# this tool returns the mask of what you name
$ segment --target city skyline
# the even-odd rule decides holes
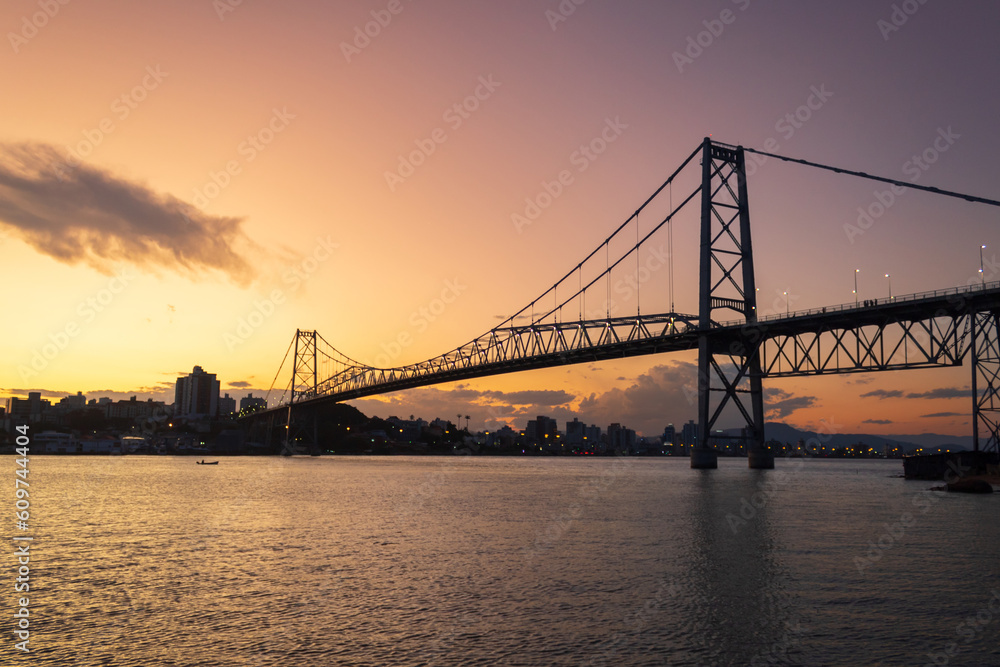
[[[2,81],[12,90],[0,159],[0,275],[17,288],[16,323],[0,334],[7,361],[0,369],[0,394],[170,396],[177,376],[198,363],[224,379],[222,391],[265,392],[297,327],[318,330],[347,355],[375,365],[411,364],[453,348],[487,330],[535,297],[626,218],[704,136],[927,185],[995,197],[995,92],[984,87],[998,68],[990,50],[997,9],[926,5],[894,19],[892,5],[772,9],[747,1],[623,11],[594,2],[570,12],[529,3],[444,9],[413,4],[345,8],[307,2],[288,8],[191,2],[139,9],[102,2],[66,5],[33,31],[26,27],[38,5],[13,3],[0,12],[11,35]],[[754,158],[748,186],[762,315],[1000,279],[994,210]],[[366,415],[468,413],[485,425],[549,415],[606,424],[617,420],[650,434],[691,418],[694,355],[675,354],[516,374],[353,401]],[[970,368],[764,382],[770,418],[816,429],[824,419],[849,432],[969,434]],[[696,232],[678,227],[675,258],[678,310],[694,313]],[[185,31],[184,43],[139,30],[153,22]],[[251,41],[267,44],[254,54],[237,47]],[[839,58],[846,43],[858,52],[850,62]],[[857,68],[858,58],[881,66]]]

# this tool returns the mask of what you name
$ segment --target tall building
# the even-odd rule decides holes
[[[675,444],[676,440],[676,430],[673,424],[671,423],[665,427],[662,438],[662,444],[665,446],[671,446]]]
[[[584,428],[584,443],[589,450],[604,451],[601,443],[602,437],[602,428],[596,425],[592,425]]]
[[[587,450],[600,450],[602,429],[595,425],[587,426],[584,422],[580,422],[577,417],[572,422],[566,421],[566,444],[575,447],[581,447]]]
[[[224,397],[219,399],[218,414],[221,416],[229,416],[236,412],[236,402],[235,398],[231,398],[227,392]]]
[[[267,402],[265,398],[258,397],[254,398],[251,392],[248,395],[240,400],[240,413],[246,413],[261,409],[266,409],[267,405]]]
[[[545,416],[539,415],[536,420],[529,420],[526,427],[526,437],[531,441],[541,444],[555,444],[558,432],[556,420]]]
[[[216,375],[207,373],[199,366],[194,366],[192,374],[177,379],[175,387],[175,415],[179,417],[197,417],[204,416],[213,417],[217,415],[220,390],[220,382],[216,379]]]
[[[683,426],[681,438],[682,444],[689,447],[697,445],[698,439],[698,425],[692,420],[690,420]]]
[[[158,414],[165,414],[165,403],[147,399],[147,401],[139,402],[136,396],[132,396],[129,400],[120,400],[116,402],[106,404],[106,417],[114,419],[143,419],[152,417]]]
[[[80,391],[75,396],[69,395],[61,399],[58,403],[58,407],[68,410],[74,410],[86,408],[86,397]]]
[[[619,423],[611,423],[607,429],[607,444],[609,449],[613,451],[619,451],[622,449],[623,429]]]
[[[584,440],[585,423],[579,421],[578,418],[574,418],[572,422],[568,421],[566,423],[566,440],[567,444],[575,446],[583,444]]]
[[[50,401],[46,399],[41,399],[41,392],[29,392],[27,400],[14,397],[10,398],[7,402],[7,412],[11,419],[18,423],[37,423],[42,421],[43,414],[51,407]]]
[[[637,441],[636,432],[623,426],[618,423],[613,423],[608,426],[607,433],[608,436],[607,441],[608,449],[617,452],[626,453],[632,453],[636,451]]]

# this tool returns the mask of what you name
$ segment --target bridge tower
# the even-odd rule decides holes
[[[305,408],[309,416],[300,414],[295,422],[292,418],[292,407],[297,399],[318,396],[317,331],[297,330],[294,345],[294,357],[291,387],[291,397],[288,404],[285,441],[283,447],[282,455],[291,455],[296,453],[295,441],[306,440],[308,449],[315,451],[318,447],[316,409]]]
[[[702,162],[698,358],[698,442],[691,452],[691,468],[717,468],[717,453],[710,445],[713,428],[726,407],[736,407],[745,423],[743,440],[748,441],[749,467],[754,468],[774,468],[773,455],[764,447],[764,415],[760,359],[758,353],[762,333],[757,328],[756,297],[744,152],[742,146],[733,148],[716,144],[706,137],[702,147]],[[715,334],[716,322],[732,318],[712,318],[716,310],[731,310],[740,315],[747,324],[736,334]]]
[[[993,310],[970,313],[972,319],[970,349],[972,356],[972,384],[973,442],[975,452],[981,450],[1000,452],[1000,312]],[[980,437],[980,429],[981,425],[988,436],[985,445],[981,448]]]
[[[317,392],[317,331],[296,330],[292,384],[290,403],[295,402],[296,396],[309,395],[315,396]]]

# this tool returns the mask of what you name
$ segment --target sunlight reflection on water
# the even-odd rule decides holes
[[[627,459],[424,457],[233,458],[207,469],[184,457],[34,457],[31,665],[476,665],[923,664],[955,642],[960,650],[948,664],[999,664],[1000,611],[967,642],[958,624],[988,607],[992,590],[1000,589],[1000,496],[925,496],[930,483],[899,480],[900,461],[779,461],[777,471],[747,470],[745,460],[722,459],[717,471],[691,471],[684,459]],[[896,525],[907,511],[911,525]]]

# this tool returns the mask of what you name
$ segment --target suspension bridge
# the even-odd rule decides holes
[[[293,412],[303,414],[322,405],[423,386],[528,370],[687,350],[698,351],[698,444],[690,450],[692,468],[716,468],[713,428],[724,414],[741,422],[750,468],[772,468],[775,460],[765,445],[763,379],[769,378],[959,366],[969,359],[971,371],[970,399],[975,450],[999,450],[1000,421],[1000,281],[778,314],[758,313],[747,188],[746,153],[750,153],[991,206],[1000,206],[997,201],[725,144],[706,138],[641,206],[586,257],[530,303],[476,339],[424,362],[380,369],[345,356],[315,331],[297,331],[280,368],[291,358],[291,379],[279,404],[246,418],[259,425],[285,418],[286,434],[294,423]],[[673,224],[684,211],[699,218],[697,314],[675,311]],[[651,297],[639,289],[644,277],[641,256],[648,256],[653,240],[666,238],[669,284]],[[622,290],[634,300],[635,312],[621,313],[626,305],[616,300]],[[612,289],[613,279],[630,273],[627,290]],[[640,219],[654,221],[640,234]],[[690,184],[677,198],[673,191]]]

